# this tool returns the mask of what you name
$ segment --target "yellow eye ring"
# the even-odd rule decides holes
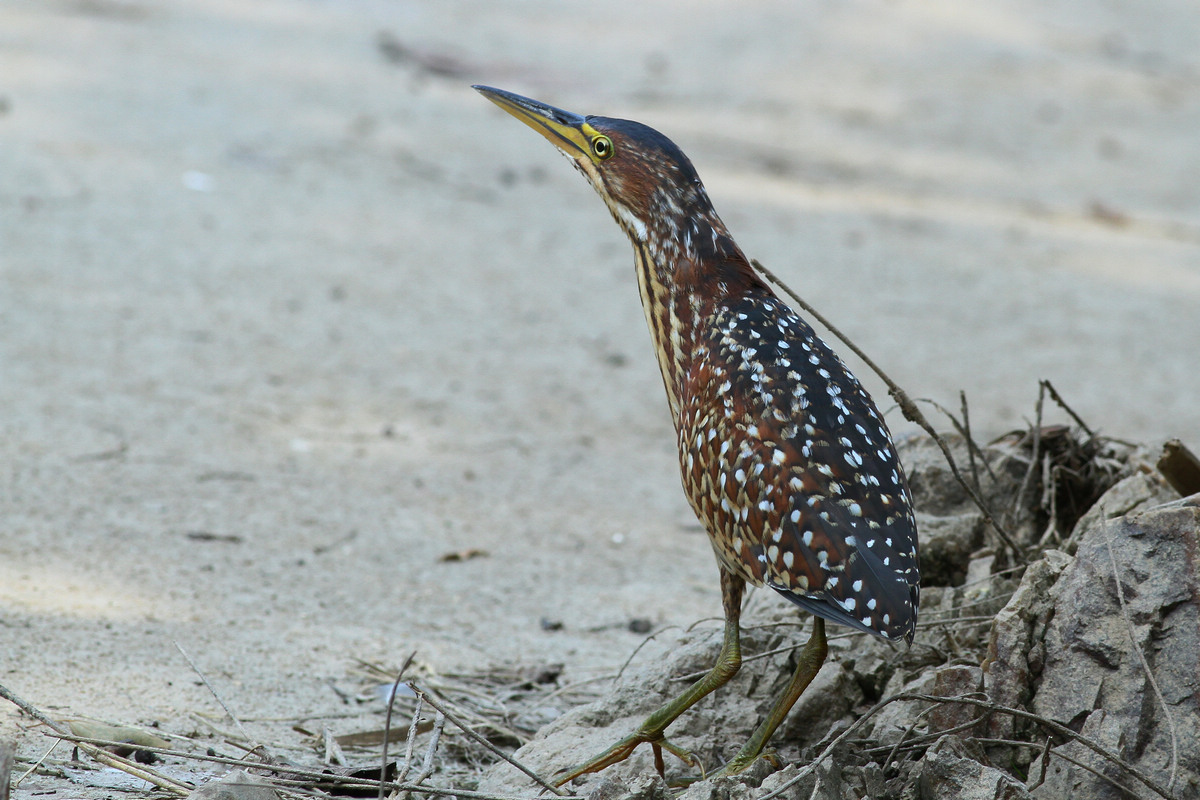
[[[604,135],[600,135],[592,139],[591,146],[592,151],[596,158],[603,160],[610,158],[613,154],[614,150],[612,142],[610,138]]]

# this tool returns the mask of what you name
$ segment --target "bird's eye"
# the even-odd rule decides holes
[[[601,160],[611,157],[613,153],[613,146],[611,140],[606,136],[601,135],[593,139],[591,145],[594,155]]]

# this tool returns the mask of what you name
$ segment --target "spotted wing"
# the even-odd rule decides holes
[[[916,527],[906,481],[887,428],[869,396],[836,355],[799,316],[770,293],[742,297],[718,310],[687,378],[685,390],[703,395],[688,403],[680,427],[680,450],[685,486],[694,509],[707,526],[719,559],[729,568],[755,584],[767,584],[802,607],[822,617],[890,639],[911,637],[915,626],[919,585]]]

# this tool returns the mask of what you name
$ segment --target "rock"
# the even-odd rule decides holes
[[[665,782],[656,773],[652,772],[636,776],[626,781],[609,774],[602,776],[592,784],[584,796],[589,800],[665,800],[668,796],[668,789]]]
[[[934,673],[930,694],[941,697],[977,696],[982,688],[983,676],[981,667],[962,665],[951,665],[937,669]],[[934,707],[928,714],[929,724],[932,730],[949,730],[969,723],[979,717],[980,709],[976,706],[958,703],[949,703]]]
[[[1152,508],[1177,499],[1178,495],[1158,474],[1139,471],[1121,480],[1106,492],[1078,521],[1063,545],[1064,552],[1074,553],[1084,532],[1097,528],[1102,515],[1110,520]]]
[[[1072,727],[1086,726],[1100,710],[1105,725],[1122,734],[1113,744],[1118,755],[1165,785],[1168,779],[1172,746],[1168,716],[1173,720],[1178,747],[1178,796],[1200,796],[1200,595],[1200,501],[1182,501],[1113,520],[1094,517],[1091,527],[1081,531],[1076,556],[1053,589],[1054,614],[1046,626],[1041,682],[1030,704],[1030,710]],[[1077,796],[1104,797],[1113,790],[1104,779],[1079,770],[1072,778]],[[1143,656],[1163,695],[1166,707],[1156,696],[1139,653]],[[1123,610],[1118,593],[1117,575],[1125,601]],[[1139,795],[1152,796],[1146,788],[1134,786]]]
[[[892,746],[900,742],[931,731],[945,731],[973,720],[980,714],[976,706],[953,703],[939,705],[927,711],[929,702],[916,700],[902,700],[890,703],[878,713],[871,724],[871,736],[879,745]],[[895,678],[884,695],[907,693],[953,697],[979,692],[982,685],[982,670],[978,667],[966,665],[950,665],[925,670],[914,679],[900,686]]]
[[[801,765],[788,765],[782,769],[766,777],[760,785],[758,794],[765,794],[782,789],[780,796],[781,800],[805,800],[814,794],[819,777],[814,771],[810,771],[802,778],[793,783],[803,768]]]
[[[830,660],[825,664],[793,708],[791,712],[777,731],[775,737],[780,742],[789,742],[803,747],[820,741],[831,727],[841,719],[851,719],[850,711],[863,702],[863,692],[853,675],[840,663]],[[759,717],[765,716],[778,693],[764,701],[759,711]],[[788,678],[795,665],[793,660],[782,674]]]
[[[923,584],[931,586],[957,586],[964,583],[972,554],[983,545],[985,525],[982,515],[977,511],[948,516],[934,516],[920,512],[916,513],[920,540],[920,558]]]
[[[957,586],[964,582],[972,555],[986,544],[986,525],[982,514],[953,474],[935,442],[927,437],[913,437],[898,441],[898,451],[905,466],[914,500],[920,534],[922,587]],[[981,497],[998,513],[1011,508],[1029,466],[1029,452],[1017,443],[1003,441],[984,447],[982,457],[990,471],[977,459]],[[970,481],[969,458],[965,440],[957,434],[945,434],[944,438],[965,477]]]
[[[983,756],[977,749],[971,749],[959,736],[947,735],[938,740],[923,756],[918,783],[920,800],[1023,800],[1031,797],[1022,784],[1000,770],[979,763]]]
[[[1118,800],[1128,795],[1085,769],[1052,754],[1044,766],[1041,754],[1031,763],[1029,783],[1032,796],[1038,800],[1056,800],[1063,797],[1084,796],[1098,800]],[[1055,748],[1055,752],[1072,759],[1120,784],[1132,786],[1136,784],[1111,762],[1079,742],[1072,741]],[[1101,709],[1088,715],[1079,733],[1112,752],[1120,751],[1124,737],[1117,722]]]
[[[1072,563],[1071,557],[1058,551],[1045,551],[1042,558],[1030,565],[1015,593],[993,622],[987,654],[982,666],[987,694],[992,701],[1008,707],[1023,707],[1031,695],[1033,681],[1041,671],[1043,646],[1042,639],[1047,622],[1055,609],[1049,592],[1066,568]],[[995,713],[986,725],[989,737],[1011,739],[1015,729],[1013,717]]]
[[[219,779],[211,781],[197,788],[187,796],[187,800],[281,800],[278,792],[266,779],[241,769],[236,769],[227,773]]]

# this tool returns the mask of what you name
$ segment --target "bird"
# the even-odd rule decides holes
[[[683,488],[693,510],[707,532],[719,568],[725,625],[722,648],[714,666],[680,695],[653,712],[636,731],[597,756],[558,775],[558,786],[627,759],[640,744],[651,744],[658,772],[662,773],[664,749],[695,769],[699,759],[666,738],[666,728],[696,702],[728,682],[741,667],[740,614],[745,585],[766,586],[814,616],[812,634],[798,655],[789,684],[742,748],[714,774],[737,775],[761,757],[770,738],[827,659],[826,620],[888,640],[912,642],[916,626],[920,586],[917,528],[906,476],[882,413],[839,356],[761,278],[717,214],[691,160],[664,134],[636,121],[574,113],[504,90],[477,84],[476,91],[550,141],[588,179],[631,242],[640,295],[674,423]]]

